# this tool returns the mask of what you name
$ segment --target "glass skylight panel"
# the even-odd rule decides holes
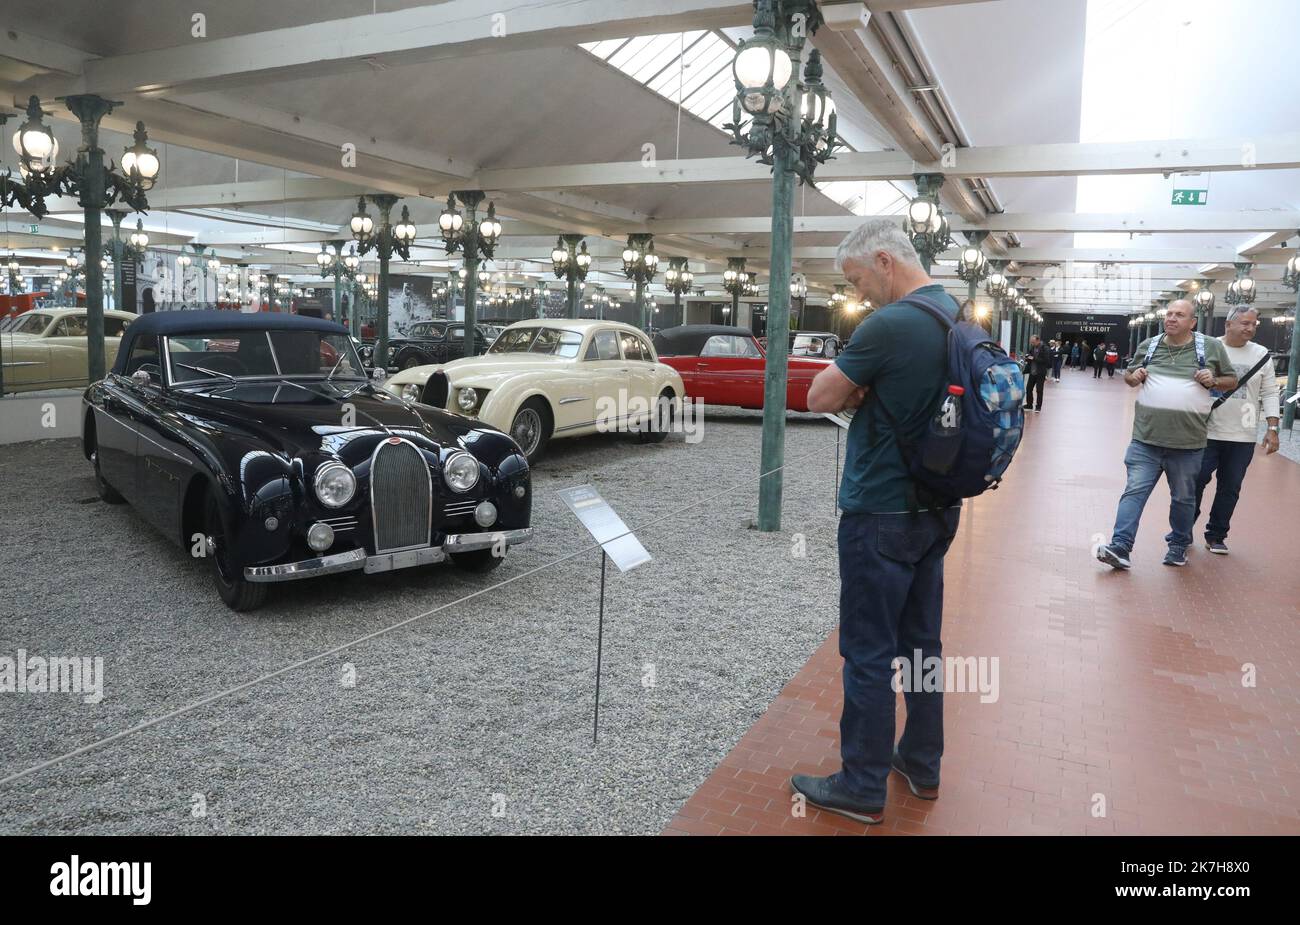
[[[604,60],[610,64],[626,72],[626,63],[637,56],[656,36],[637,36],[627,40],[617,51]]]
[[[590,43],[586,43],[579,46],[602,60],[606,60],[626,42],[626,39],[613,39]]]

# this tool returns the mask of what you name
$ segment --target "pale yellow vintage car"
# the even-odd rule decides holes
[[[21,315],[9,329],[0,334],[0,357],[3,361],[3,383],[5,393],[55,388],[88,386],[87,313],[85,307],[36,309]],[[136,315],[128,312],[108,310],[104,312],[106,368],[111,368],[115,360],[122,333]]]
[[[550,439],[602,432],[632,431],[643,442],[660,442],[672,428],[686,391],[677,371],[659,361],[649,338],[640,330],[624,323],[596,320],[542,319],[517,322],[505,328],[484,355],[406,369],[388,379],[383,388],[400,398],[445,409],[488,424],[511,435],[531,464],[541,455]]]

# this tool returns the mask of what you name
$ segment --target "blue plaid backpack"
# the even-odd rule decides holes
[[[967,322],[954,322],[938,304],[914,292],[902,300],[925,311],[943,326],[947,334],[946,379],[949,385],[924,433],[916,440],[906,440],[884,405],[877,403],[894,432],[920,501],[928,507],[945,506],[958,499],[974,497],[999,484],[1020,443],[1023,425],[1024,377],[1018,365],[980,326]]]

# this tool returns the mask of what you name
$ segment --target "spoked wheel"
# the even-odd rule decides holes
[[[246,581],[237,566],[231,563],[227,538],[216,497],[210,493],[206,502],[205,523],[205,545],[204,554],[209,563],[217,590],[225,604],[235,611],[246,611],[255,609],[265,602],[268,589],[264,584]]]
[[[549,414],[541,400],[534,398],[526,402],[516,413],[510,428],[510,436],[518,445],[530,464],[534,463],[542,454],[550,436]]]

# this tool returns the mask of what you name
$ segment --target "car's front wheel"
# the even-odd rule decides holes
[[[637,434],[639,443],[658,443],[664,440],[673,428],[675,404],[672,390],[665,389],[657,398],[650,420],[642,424]]]
[[[206,502],[205,520],[205,546],[203,553],[209,564],[215,585],[224,603],[234,611],[246,611],[255,609],[265,602],[268,590],[265,584],[247,581],[229,555],[229,544],[216,497],[210,493]]]
[[[405,351],[397,357],[396,364],[400,370],[406,370],[421,365],[425,365],[425,360],[418,352],[412,351]]]
[[[525,402],[516,412],[510,428],[510,435],[518,445],[531,466],[542,456],[551,435],[551,416],[549,407],[543,398],[535,397]]]

